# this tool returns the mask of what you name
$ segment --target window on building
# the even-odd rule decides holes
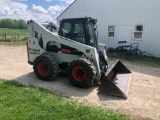
[[[134,28],[134,34],[133,32],[134,36],[134,39],[141,40],[143,39],[143,25],[135,25]]]
[[[115,36],[115,26],[108,26],[108,38],[114,38]]]

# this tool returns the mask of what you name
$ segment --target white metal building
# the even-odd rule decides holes
[[[59,21],[64,18],[75,18],[88,16],[86,17],[92,17],[98,20],[99,41],[106,44],[110,47],[117,47],[118,45],[118,41],[127,41],[131,43],[139,43],[139,47],[141,51],[145,51],[150,53],[157,57],[160,57],[160,0],[76,0],[63,12],[58,17],[57,19],[59,23]]]

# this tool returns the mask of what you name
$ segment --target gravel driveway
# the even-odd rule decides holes
[[[66,77],[67,76],[58,76],[56,80],[49,82],[42,81],[40,80],[34,75],[32,67],[27,62],[26,46],[8,46],[0,45],[0,78],[10,79],[14,79],[25,85],[33,85],[44,88],[55,93],[61,94],[65,96],[67,96],[71,98],[75,98],[79,100],[83,100],[84,99],[93,104],[102,106],[116,110],[123,114],[131,115],[137,118],[137,119],[144,118],[149,118],[157,120],[160,119],[160,70],[159,68],[155,68],[135,65],[131,63],[128,62],[124,63],[133,73],[131,84],[129,92],[128,99],[126,100],[120,99],[122,98],[113,97],[105,95],[97,94],[97,89],[96,87],[92,87],[88,89],[82,89],[74,87],[69,83]]]

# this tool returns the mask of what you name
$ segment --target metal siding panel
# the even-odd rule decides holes
[[[144,34],[143,32],[144,37],[142,41],[131,40],[131,42],[138,42],[142,51],[146,51],[150,53],[160,57],[160,29],[159,31],[160,23],[160,17],[159,13],[160,9],[160,0],[103,0],[99,1],[95,0],[76,0],[78,1],[73,4],[57,19],[59,20],[65,18],[79,17],[90,16],[98,19],[98,23],[99,37],[100,42],[107,44],[108,46],[115,47],[117,46],[118,37],[116,32],[118,31],[117,28],[119,26],[132,26],[132,30],[129,31],[133,33],[133,29],[134,25],[139,24],[144,24]],[[115,39],[108,39],[107,36],[107,26],[109,25],[115,25]],[[129,37],[128,33],[125,38]]]

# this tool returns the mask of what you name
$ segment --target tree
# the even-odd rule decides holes
[[[26,21],[22,20],[23,19],[18,20],[14,19],[1,19],[0,22],[0,28],[8,28],[21,29],[26,29],[27,27]]]

